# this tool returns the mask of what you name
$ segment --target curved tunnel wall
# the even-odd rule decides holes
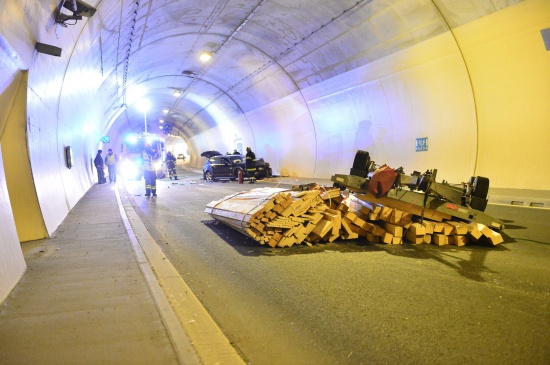
[[[325,179],[336,173],[347,173],[357,148],[370,150],[373,160],[396,167],[404,166],[407,172],[436,168],[440,177],[453,182],[466,181],[472,174],[490,177],[492,187],[523,189],[548,189],[548,170],[540,169],[538,157],[548,155],[549,149],[544,140],[549,131],[550,106],[546,101],[550,95],[549,54],[539,31],[549,27],[550,3],[538,0],[520,3],[347,73],[313,86],[246,114],[252,129],[252,140],[244,141],[255,148],[256,155],[265,157],[279,172],[293,176],[312,176]],[[415,152],[416,138],[428,137],[429,147],[428,152]],[[510,171],[513,166],[524,166],[523,171],[515,174]],[[217,145],[210,139],[212,148]]]

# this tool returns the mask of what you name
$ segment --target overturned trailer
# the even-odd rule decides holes
[[[349,175],[335,174],[331,178],[335,185],[343,189],[347,189],[361,200],[373,202],[396,208],[404,208],[408,211],[412,211],[423,219],[427,216],[434,216],[434,212],[459,219],[483,224],[497,231],[504,229],[504,223],[499,219],[485,213],[489,188],[489,178],[477,176],[470,178],[468,182],[457,184],[436,181],[437,169],[431,170],[421,173],[415,171],[410,175],[405,175],[402,168],[393,170],[384,165],[378,169],[371,159],[368,151],[358,150]]]

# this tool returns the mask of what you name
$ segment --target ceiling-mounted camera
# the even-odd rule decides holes
[[[56,22],[61,25],[65,27],[69,25],[73,25],[84,17],[90,17],[94,15],[97,10],[93,7],[80,0],[62,0],[56,16]],[[63,7],[73,13],[71,14],[67,14],[62,12]],[[74,23],[67,23],[72,20],[74,20]]]

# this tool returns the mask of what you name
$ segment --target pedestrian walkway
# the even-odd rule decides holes
[[[20,282],[0,307],[0,364],[193,364],[199,363],[187,339],[174,329],[174,319],[165,313],[169,311],[156,296],[143,269],[139,257],[134,251],[117,198],[116,185],[93,185],[68,215],[52,238],[22,244],[28,269]]]

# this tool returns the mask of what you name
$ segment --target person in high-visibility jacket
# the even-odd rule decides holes
[[[107,165],[109,176],[109,183],[116,183],[116,168],[118,160],[118,156],[117,155],[113,153],[112,149],[108,149],[108,153],[106,157],[105,158],[105,165]]]
[[[176,158],[172,153],[171,151],[168,151],[166,155],[165,162],[167,168],[169,173],[169,177],[171,181],[172,179],[173,178],[175,179],[173,180],[178,180],[176,169]]]
[[[256,157],[254,153],[251,149],[251,147],[247,147],[246,150],[247,152],[245,157],[246,157],[245,165],[247,170],[247,172],[250,177],[250,182],[248,183],[252,184],[255,183],[256,177],[255,178],[256,172],[256,167],[255,160],[256,162]]]
[[[159,157],[158,153],[151,148],[151,146],[146,146],[142,154],[143,162],[143,169],[145,184],[145,188],[146,192],[145,196],[157,196],[156,185],[156,169],[155,165],[158,161]]]

